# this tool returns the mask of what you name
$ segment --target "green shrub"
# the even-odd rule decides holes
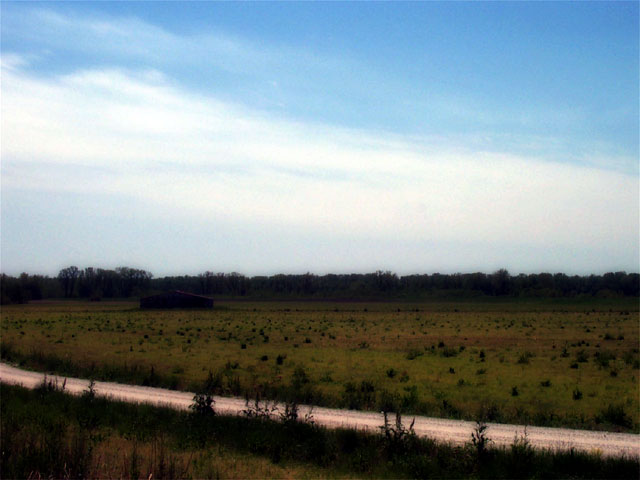
[[[626,412],[622,404],[609,404],[607,408],[601,411],[599,415],[596,418],[597,421],[601,423],[607,423],[618,426],[628,428],[632,428],[632,421]]]
[[[409,360],[413,360],[423,355],[425,353],[424,352],[418,349],[411,349],[407,354],[406,358]]]
[[[528,364],[530,363],[530,359],[534,357],[534,354],[528,351],[524,351],[526,352],[521,353],[517,361],[518,364]]]

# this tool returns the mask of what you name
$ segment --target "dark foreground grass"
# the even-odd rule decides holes
[[[408,427],[392,425],[378,435],[350,430],[328,430],[305,421],[294,421],[292,414],[280,421],[262,418],[259,410],[251,410],[251,417],[224,417],[211,414],[207,408],[183,412],[143,405],[134,405],[97,398],[88,391],[83,397],[71,397],[50,384],[33,391],[4,384],[0,390],[1,410],[1,478],[152,478],[208,478],[237,477],[254,478],[277,477],[285,478],[328,477],[411,478],[638,478],[639,464],[636,459],[606,458],[586,453],[534,451],[524,439],[517,440],[510,448],[487,449],[484,442],[455,447],[416,437]]]

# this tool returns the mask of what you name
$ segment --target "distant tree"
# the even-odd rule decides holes
[[[91,297],[97,294],[98,286],[98,278],[97,271],[92,267],[88,267],[81,271],[80,270],[78,281],[78,293],[80,297]]]
[[[509,293],[510,289],[510,277],[509,272],[505,269],[501,269],[491,274],[491,282],[494,295],[505,295]]]
[[[384,272],[379,270],[375,272],[375,285],[378,291],[383,292],[389,292],[395,290],[399,284],[398,278],[396,274],[389,271]]]
[[[76,282],[79,275],[79,269],[75,266],[70,266],[59,271],[58,278],[63,288],[65,298],[69,298],[73,295]]]
[[[14,277],[3,274],[0,277],[0,303],[4,305],[6,304],[19,303],[25,303],[29,300],[25,296],[23,290],[20,285],[20,281]]]

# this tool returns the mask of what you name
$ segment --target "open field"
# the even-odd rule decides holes
[[[321,405],[374,410],[390,404],[407,412],[436,416],[541,425],[639,431],[639,332],[637,299],[612,300],[564,302],[402,303],[226,302],[213,311],[140,311],[135,303],[110,303],[54,302],[2,307],[2,356],[29,367],[77,376],[194,390],[206,383],[217,394],[259,394]]]

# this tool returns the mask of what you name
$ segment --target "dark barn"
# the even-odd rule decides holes
[[[213,299],[203,296],[176,290],[146,297],[140,299],[140,308],[158,308],[162,309],[173,308],[213,308]]]

